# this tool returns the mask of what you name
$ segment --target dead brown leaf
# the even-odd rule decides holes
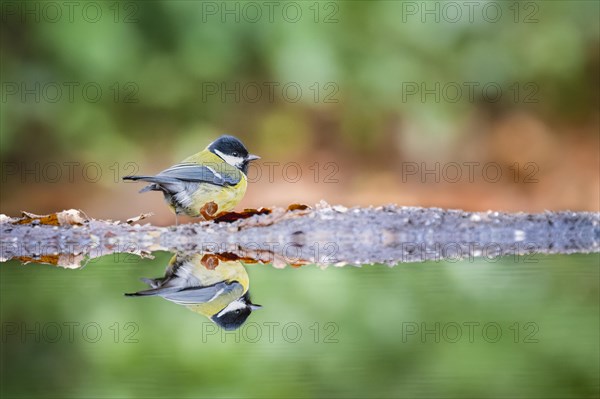
[[[10,222],[14,224],[32,224],[34,223],[42,225],[59,226],[63,226],[82,225],[88,221],[83,215],[82,211],[72,209],[46,215],[38,215],[28,212],[22,211],[23,216],[16,220]]]
[[[143,213],[136,217],[130,218],[126,220],[126,223],[131,224],[132,224],[136,223],[153,215],[153,213]]]

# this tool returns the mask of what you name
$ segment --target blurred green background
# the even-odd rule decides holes
[[[261,160],[251,172],[249,189],[239,208],[316,202],[322,199],[350,206],[388,204],[537,212],[562,209],[598,211],[600,200],[599,158],[600,6],[596,1],[457,2],[349,1],[248,2],[226,1],[70,2],[1,1],[0,213],[15,216],[22,210],[43,214],[69,208],[83,209],[90,217],[121,219],[152,211],[151,224],[166,225],[175,222],[159,194],[137,195],[140,185],[123,183],[120,177],[133,173],[155,173],[201,149],[222,133],[236,134]],[[209,323],[186,309],[156,298],[139,301],[121,295],[142,288],[139,277],[160,277],[170,255],[160,253],[154,261],[109,256],[92,262],[80,272],[11,262],[0,265],[2,337],[1,397],[500,397],[599,397],[599,259],[597,255],[539,257],[535,264],[509,258],[496,262],[429,263],[388,267],[274,269],[267,266],[249,266],[254,301],[266,307],[248,320],[259,324],[263,337],[257,342],[235,342],[235,335],[202,335]],[[406,333],[406,325],[463,325],[463,337],[456,343]],[[468,340],[464,322],[497,323],[503,329],[500,341],[491,344],[476,329],[474,343]],[[299,323],[303,337],[296,343],[288,342],[277,328],[273,343],[264,337],[270,323]],[[21,333],[21,327],[33,328],[59,322],[63,336],[56,344]],[[78,328],[71,343],[64,323],[98,323],[103,335],[95,344],[83,338]],[[335,323],[337,343],[324,343],[327,322]],[[537,342],[524,342],[528,322],[535,323]],[[133,322],[138,342],[124,342]],[[321,333],[314,343],[314,323]],[[521,334],[515,342],[514,323]]]
[[[482,210],[493,209],[536,211],[551,209],[595,210],[600,200],[598,178],[599,4],[592,1],[510,2],[438,2],[364,1],[340,2],[218,2],[180,1],[62,3],[2,1],[2,86],[1,135],[2,175],[1,212],[13,215],[23,209],[40,214],[74,206],[95,217],[126,218],[140,212],[156,212],[155,223],[169,224],[173,221],[159,194],[136,195],[139,185],[122,183],[120,177],[133,173],[155,173],[199,150],[223,132],[238,135],[262,160],[252,172],[251,184],[242,207],[285,205],[293,202],[314,203],[322,199],[347,205],[394,203]],[[471,179],[467,163],[477,163]],[[417,165],[417,174],[409,173]]]
[[[22,266],[13,261],[0,267],[2,302],[2,397],[353,397],[598,398],[600,368],[598,255],[550,256],[508,257],[492,262],[430,262],[389,267],[373,266],[319,269],[311,266],[278,270],[268,266],[248,265],[253,301],[262,305],[239,331],[221,335],[206,318],[160,298],[127,298],[122,295],[145,287],[137,278],[162,276],[170,255],[162,252],[153,260],[139,260],[126,254],[95,259],[81,271],[59,270],[51,266]],[[75,323],[72,340],[66,323]],[[57,329],[49,323],[58,323],[61,335],[57,340]],[[434,331],[438,323],[438,332],[423,335],[424,329]],[[472,340],[466,323],[473,323]],[[494,322],[501,330],[490,327],[483,327]]]

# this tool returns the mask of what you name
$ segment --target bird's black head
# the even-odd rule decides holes
[[[206,148],[210,151],[217,155],[229,164],[238,168],[246,175],[249,163],[249,162],[261,158],[259,157],[248,153],[248,151],[240,140],[235,137],[228,135],[223,135],[213,142]]]
[[[254,310],[261,308],[261,305],[252,304],[248,292],[246,294],[232,302],[217,314],[211,317],[211,320],[225,330],[235,330],[241,327],[252,312]]]

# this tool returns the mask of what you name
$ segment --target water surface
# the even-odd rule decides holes
[[[298,268],[277,269],[261,264],[247,264],[253,301],[262,305],[239,330],[224,332],[203,316],[161,298],[128,298],[122,293],[145,289],[140,277],[161,277],[172,254],[158,251],[153,259],[142,259],[126,254],[114,254],[91,260],[82,270],[66,270],[47,265],[5,263],[0,267],[2,332],[2,397],[10,397],[302,397],[550,397],[597,397],[599,393],[600,326],[599,273],[600,255],[552,255],[405,264],[391,268],[379,265],[322,269],[309,265]]]

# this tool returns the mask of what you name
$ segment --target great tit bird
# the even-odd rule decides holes
[[[206,220],[212,219],[223,213],[230,211],[238,204],[245,194],[247,186],[247,174],[249,163],[260,158],[249,153],[241,141],[232,136],[223,135],[209,145],[202,151],[189,157],[154,176],[125,176],[124,180],[144,181],[150,183],[139,192],[162,191],[167,202],[176,215],[183,214],[194,217],[202,217]]]
[[[159,296],[178,304],[183,305],[195,312],[205,316],[225,330],[234,330],[240,328],[252,312],[262,307],[251,302],[249,294],[249,278],[245,268],[240,261],[220,260],[213,258],[207,263],[206,259],[207,255],[199,254],[190,255],[176,254],[170,261],[163,278],[149,279],[141,279],[152,288],[134,293],[124,294],[128,296]]]

